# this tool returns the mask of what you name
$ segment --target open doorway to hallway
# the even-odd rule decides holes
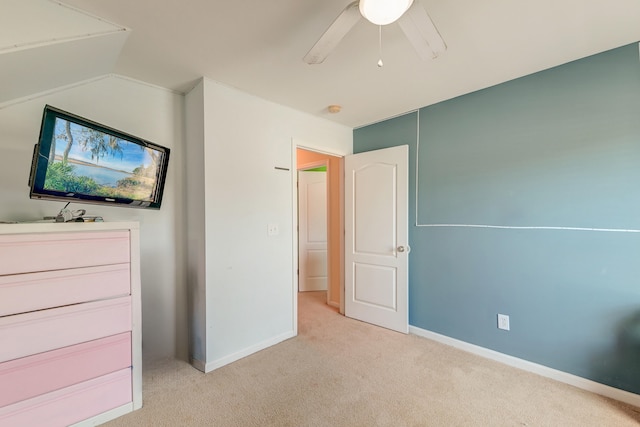
[[[344,254],[343,189],[343,158],[300,148],[296,148],[297,171],[321,168],[326,168],[326,233],[327,237],[326,250],[326,263],[327,267],[326,282],[326,304],[339,309],[342,313],[343,301]],[[303,261],[299,258],[298,267],[299,273],[306,267],[299,264]],[[298,197],[298,212],[300,212],[300,197]],[[299,236],[298,241],[300,246],[301,237]],[[311,261],[317,262],[317,259]]]

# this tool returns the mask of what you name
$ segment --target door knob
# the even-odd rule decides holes
[[[397,251],[398,253],[402,253],[406,251],[408,253],[410,250],[411,249],[407,246],[402,246],[402,245],[397,247]]]

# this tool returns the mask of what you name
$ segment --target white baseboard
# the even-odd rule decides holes
[[[486,358],[526,371],[530,372],[591,392],[638,407],[640,407],[640,395],[625,391],[574,375],[492,350],[419,328],[414,326],[409,326],[409,332],[416,335]]]
[[[205,373],[207,373],[248,356],[252,354],[272,346],[288,339],[295,337],[297,335],[293,330],[284,334],[274,337],[270,339],[249,347],[237,352],[223,357],[213,361],[207,362],[192,358],[190,359],[190,363],[197,369]]]

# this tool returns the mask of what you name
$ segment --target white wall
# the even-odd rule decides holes
[[[189,197],[196,201],[204,196],[204,217],[191,223],[190,237],[204,236],[204,248],[190,245],[189,257],[191,261],[202,259],[203,265],[193,267],[202,274],[191,276],[195,283],[190,283],[194,306],[204,298],[206,302],[206,315],[193,318],[192,331],[195,335],[192,355],[201,369],[211,370],[293,335],[295,331],[293,275],[293,204],[292,175],[296,169],[292,161],[292,141],[305,141],[307,146],[321,147],[333,152],[349,154],[352,149],[352,129],[263,100],[209,80],[204,79],[187,97],[187,113],[194,128],[187,128],[188,150],[204,158],[203,168],[187,169],[188,182],[203,180],[203,188],[189,187]],[[277,224],[280,232],[277,236],[267,236],[268,224]],[[192,115],[198,115],[203,118],[197,121]],[[198,276],[205,282],[197,283]],[[197,205],[189,201],[189,207]],[[275,167],[290,169],[284,171]]]
[[[183,96],[163,89],[115,76],[106,76],[27,100],[9,102],[0,107],[0,221],[23,221],[38,220],[47,215],[55,215],[65,204],[60,202],[29,200],[28,178],[33,148],[38,138],[43,106],[48,104],[167,147],[171,149],[167,180],[161,210],[157,211],[93,205],[71,204],[70,209],[86,208],[88,214],[104,216],[105,221],[132,220],[140,222],[141,232],[143,343],[143,357],[145,361],[176,356],[187,358],[186,298],[184,245],[183,117]]]
[[[162,208],[158,211],[91,205],[71,204],[74,209],[86,208],[89,214],[103,216],[106,221],[133,220],[141,223],[143,358],[145,362],[165,358],[188,356],[187,297],[187,212],[193,212],[206,227],[206,253],[196,253],[189,262],[197,267],[199,256],[206,267],[206,281],[213,286],[206,296],[208,332],[213,338],[205,342],[213,360],[225,363],[291,332],[294,328],[293,308],[292,187],[292,140],[337,153],[350,153],[352,149],[352,130],[206,80],[189,97],[200,91],[199,112],[195,122],[206,142],[199,157],[203,162],[194,179],[207,198],[194,199],[187,207],[185,174],[194,162],[186,163],[184,139],[185,122],[194,122],[192,115],[185,119],[185,101],[183,95],[117,76],[106,76],[24,100],[18,100],[0,105],[0,221],[33,221],[58,212],[65,203],[29,199],[27,184],[33,147],[37,141],[44,104],[48,104],[170,148],[171,155]],[[272,237],[266,236],[269,223],[279,224],[280,235]],[[274,170],[275,166],[291,169],[287,171]]]

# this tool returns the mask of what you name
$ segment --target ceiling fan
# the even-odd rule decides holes
[[[397,21],[409,41],[422,59],[426,60],[435,58],[447,48],[445,44],[433,22],[419,1],[407,0],[356,0],[349,4],[340,14],[310,50],[303,58],[307,64],[321,64],[346,35],[363,17],[376,25],[385,25]],[[397,9],[388,16],[376,15],[376,10],[372,10],[372,3],[373,7],[391,5]]]

